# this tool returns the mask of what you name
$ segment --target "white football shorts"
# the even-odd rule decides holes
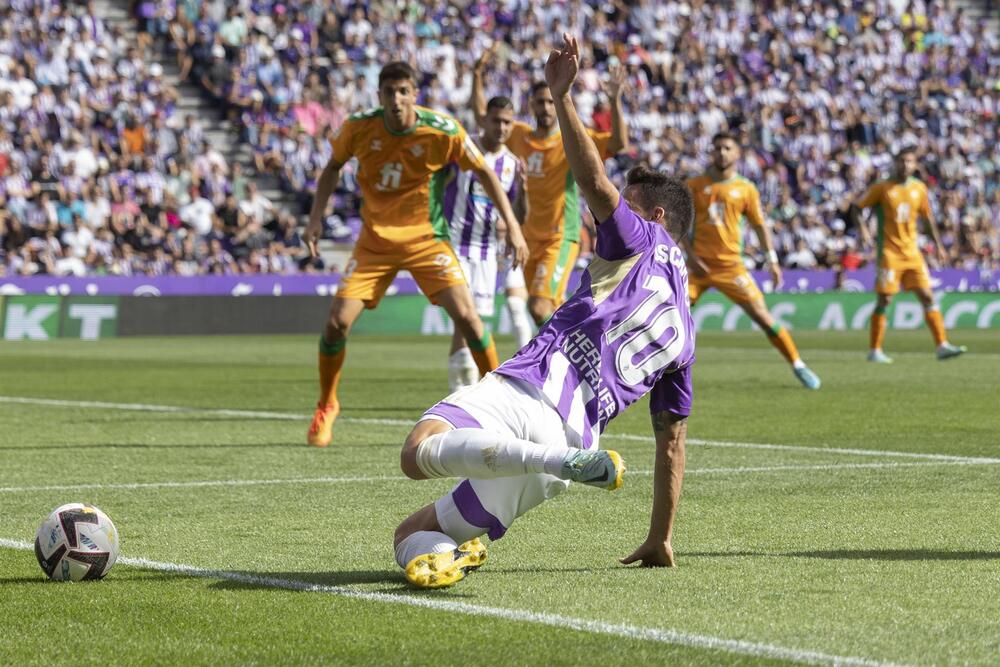
[[[470,288],[477,312],[481,317],[493,317],[495,310],[495,301],[497,282],[497,259],[495,254],[490,253],[486,259],[458,257],[462,269]]]
[[[504,288],[507,290],[514,289],[526,289],[526,285],[522,267],[508,268],[506,272]]]
[[[457,429],[476,428],[503,434],[541,444],[581,448],[580,438],[566,427],[562,419],[538,388],[520,380],[489,373],[477,384],[458,390],[428,410],[420,420],[440,420]],[[464,480],[455,486],[453,490],[435,502],[437,519],[444,532],[458,543],[486,534],[493,540],[501,538],[517,517],[567,488],[570,482],[548,474],[539,473],[512,477]]]

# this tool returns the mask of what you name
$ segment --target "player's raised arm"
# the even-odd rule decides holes
[[[618,65],[610,70],[610,80],[605,84],[604,89],[609,98],[612,124],[611,135],[607,145],[607,152],[613,155],[628,149],[629,143],[628,130],[624,115],[622,104],[622,95],[627,85],[627,71],[623,65]]]
[[[343,165],[331,157],[317,181],[316,190],[310,211],[308,224],[303,237],[311,257],[318,256],[317,242],[322,237],[322,229],[323,217],[328,200],[335,190],[339,181],[339,173]]]
[[[566,156],[575,181],[595,216],[595,221],[599,223],[609,219],[618,205],[620,195],[606,175],[602,158],[577,113],[571,97],[570,90],[579,70],[579,48],[576,38],[564,33],[565,44],[561,50],[551,50],[545,69],[545,76],[553,98]]]
[[[483,80],[486,68],[490,61],[496,49],[497,44],[495,42],[492,46],[485,50],[475,63],[473,69],[473,78],[471,98],[470,101],[477,125],[481,127],[485,119],[487,112],[487,100],[485,94],[485,88]]]
[[[656,444],[654,475],[653,503],[649,531],[646,539],[634,552],[620,561],[623,565],[638,562],[644,567],[675,566],[675,561],[671,543],[673,524],[680,498],[685,465],[685,446],[687,417],[675,414],[669,411],[658,411],[651,415]]]

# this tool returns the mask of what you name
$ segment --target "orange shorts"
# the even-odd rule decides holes
[[[375,308],[400,270],[409,271],[423,293],[435,304],[434,295],[449,287],[467,284],[459,262],[450,244],[442,240],[432,240],[408,246],[405,250],[391,253],[374,252],[356,244],[339,284],[337,296],[362,300],[369,309]]]
[[[558,237],[544,241],[528,241],[529,257],[524,266],[524,275],[528,283],[529,296],[552,300],[556,306],[561,305],[565,298],[566,286],[579,253],[579,243]]]
[[[893,295],[899,293],[901,285],[904,290],[911,290],[922,289],[931,290],[930,276],[926,264],[922,258],[906,260],[887,260],[883,259],[879,266],[876,279],[876,293],[884,295]]]
[[[696,277],[693,272],[689,272],[689,297],[692,306],[707,289],[714,287],[735,303],[746,303],[763,299],[763,295],[749,271],[741,264],[715,266],[708,264],[709,271],[705,277]]]

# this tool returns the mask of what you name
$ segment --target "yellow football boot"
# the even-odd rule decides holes
[[[453,585],[464,578],[467,573],[476,570],[485,563],[487,556],[486,547],[479,538],[475,538],[448,552],[425,554],[412,559],[405,569],[406,580],[416,587],[427,589],[441,588]]]

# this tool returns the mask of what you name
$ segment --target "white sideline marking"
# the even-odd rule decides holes
[[[164,488],[182,488],[275,485],[357,483],[395,481],[404,481],[410,479],[404,476],[355,476],[351,477],[328,477],[304,478],[228,480],[203,480],[136,483],[95,483],[71,485],[57,485],[10,487],[0,487],[0,493],[85,490],[106,490],[110,489],[133,490]]]
[[[291,420],[295,421],[308,420],[312,416],[289,413],[228,409],[200,408],[132,403],[117,403],[94,401],[83,401],[7,396],[0,396],[0,403],[36,405],[46,405],[56,407],[73,407],[166,413],[205,414],[223,416],[231,416],[255,419]],[[339,417],[338,421],[353,423],[412,426],[414,420],[348,417]]]
[[[0,487],[0,493],[90,490],[136,490],[166,488],[229,487],[280,485],[357,483],[410,481],[406,476],[353,476],[349,477],[327,477],[272,479],[172,481],[136,483],[102,483],[9,487]],[[957,465],[961,466],[994,465],[999,462],[941,461],[907,463],[885,462],[866,463],[782,465],[753,467],[703,468],[687,469],[684,475],[715,474],[743,474],[772,472],[859,469],[893,469]],[[629,470],[625,475],[648,477],[654,474],[654,470]]]
[[[310,416],[291,413],[209,408],[193,408],[178,406],[69,400],[8,396],[0,396],[0,403],[105,409],[170,413],[201,414],[242,417],[250,419],[308,420]],[[841,454],[878,457],[894,457],[982,464],[1000,463],[1000,458],[974,457],[882,450],[817,447],[763,443],[732,442],[690,438],[686,444],[733,448],[756,449]],[[338,421],[351,423],[410,426],[415,420],[350,417],[338,417]],[[628,434],[604,434],[601,439],[615,439],[645,442],[653,442],[653,437]]]
[[[1000,463],[1000,458],[978,457],[970,457],[940,454],[909,452],[890,450],[878,450],[826,447],[820,446],[812,447],[806,446],[709,440],[696,438],[688,438],[686,444],[731,448],[740,448],[839,454],[878,457],[894,457],[944,461],[973,464],[987,464]],[[654,443],[653,437],[628,434],[602,434],[601,439],[616,439]]]
[[[225,580],[250,585],[305,592],[326,593],[348,598],[380,603],[399,604],[427,609],[529,623],[576,631],[672,645],[713,650],[742,655],[792,661],[805,664],[862,667],[892,667],[893,663],[882,662],[865,658],[834,655],[815,651],[803,650],[771,644],[688,633],[671,629],[642,627],[628,624],[616,624],[547,613],[474,604],[410,595],[404,592],[399,594],[359,591],[344,587],[316,584],[287,579],[205,568],[175,563],[155,561],[143,558],[121,557],[117,562],[127,566],[200,578]],[[21,550],[33,550],[33,543],[0,538],[0,547]]]

